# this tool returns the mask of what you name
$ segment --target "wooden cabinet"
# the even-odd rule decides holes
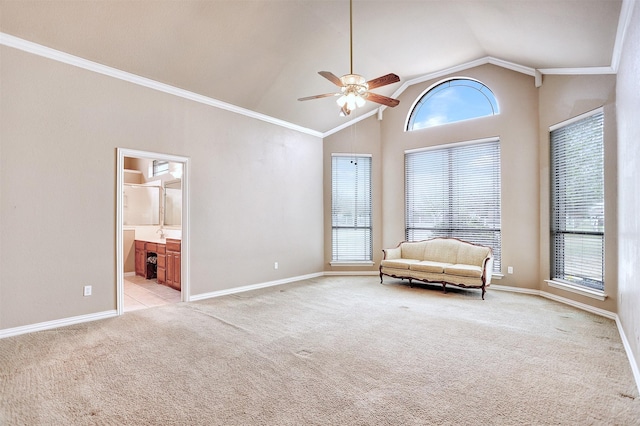
[[[156,278],[156,266],[148,263],[148,258],[151,253],[157,253],[158,246],[162,246],[164,245],[137,240],[135,242],[135,271],[136,275],[141,276],[147,279]]]
[[[142,276],[146,278],[146,255],[145,242],[143,241],[135,240],[135,275]]]
[[[157,282],[162,284],[166,284],[166,246],[163,244],[157,244]]]
[[[181,240],[166,239],[166,284],[178,290],[181,290]]]
[[[175,289],[181,290],[181,240],[167,239],[165,244],[153,243],[137,240],[135,242],[135,267],[136,275],[142,276],[148,279],[154,277],[154,272],[157,283],[168,285]],[[151,272],[147,264],[147,259],[150,253],[155,253],[157,256],[156,264]]]

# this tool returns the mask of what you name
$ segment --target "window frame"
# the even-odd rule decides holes
[[[373,265],[373,220],[372,187],[372,173],[373,159],[371,154],[357,154],[331,153],[331,229],[332,251],[330,264],[335,266],[362,265]],[[368,197],[365,201],[364,211],[366,215],[366,219],[361,226],[358,222],[359,205],[354,207],[354,223],[351,225],[344,225],[336,222],[336,187],[339,183],[336,180],[336,162],[341,160],[359,163],[361,161],[368,161],[368,174],[364,182],[366,193],[368,193]],[[365,230],[365,234],[362,241],[364,250],[362,254],[361,258],[351,258],[345,254],[342,257],[339,252],[340,247],[345,247],[337,245],[336,232],[350,230]],[[356,192],[358,187],[358,182],[354,182]],[[366,235],[368,230],[368,245]]]
[[[448,124],[460,123],[465,121],[494,116],[500,114],[500,107],[498,99],[492,89],[482,81],[470,77],[462,76],[456,76],[441,80],[433,84],[423,91],[415,100],[409,109],[409,111],[405,120],[404,131],[407,132],[417,131]],[[495,102],[495,109],[493,114],[477,116],[455,121],[450,121],[431,126],[428,126],[415,129],[410,127],[414,114],[416,114],[430,93],[437,89],[441,86],[456,80],[467,80],[484,86],[492,96]],[[488,100],[493,110],[494,107],[492,102]],[[487,95],[481,90],[479,90],[480,93]]]
[[[605,196],[605,173],[604,168],[605,122],[604,109],[601,107],[564,121],[549,128],[549,262],[549,273],[550,279],[545,281],[551,286],[602,300],[606,298],[605,266],[606,254],[606,234],[605,221],[606,217]],[[557,205],[557,198],[562,197],[557,194],[555,177],[556,169],[556,162],[554,144],[554,133],[573,126],[578,133],[585,130],[574,126],[584,121],[585,126],[599,126],[597,146],[589,148],[599,151],[601,156],[598,160],[601,172],[598,183],[601,187],[601,200],[597,203],[602,205],[602,216],[595,219],[601,224],[602,232],[564,229],[558,229],[560,223],[565,223],[565,229],[568,218],[562,220],[555,216],[577,204],[567,205]],[[569,274],[576,279],[567,278],[568,273],[563,262],[556,258],[558,239],[560,235],[570,235],[582,239],[587,239],[591,237],[599,237],[601,241],[600,258],[600,269],[601,281],[575,274]],[[566,257],[566,243],[562,248],[562,258]],[[583,185],[579,188],[590,188],[594,182]],[[575,156],[571,156],[571,164],[576,162]],[[582,275],[589,275],[582,268],[580,271]],[[588,201],[586,194],[580,201]],[[585,265],[584,260],[579,260],[583,267]],[[580,143],[585,143],[583,139]],[[588,143],[593,141],[589,139]]]
[[[411,234],[422,231],[432,234],[425,238],[444,237],[453,237],[492,248],[496,272],[501,271],[502,249],[501,192],[501,143],[498,137],[481,139],[405,151],[405,240],[410,241],[419,241],[425,239],[421,237],[414,239],[410,238]],[[470,185],[465,181],[461,181],[451,168],[451,164],[447,164],[447,178],[443,179],[446,184],[443,191],[437,194],[442,195],[447,194],[446,202],[447,210],[442,216],[447,218],[448,227],[418,227],[410,219],[415,213],[410,212],[410,204],[415,198],[415,194],[409,194],[413,189],[409,178],[408,155],[432,152],[446,152],[450,158],[452,151],[486,144],[492,144],[499,150],[492,160],[497,164],[497,169],[492,169],[492,180],[497,179],[497,183],[489,190],[497,200],[497,210],[493,205],[492,214],[483,218],[494,225],[498,222],[498,227],[468,228],[463,229],[455,226],[465,221],[454,214],[454,201],[464,199],[456,196],[452,197],[452,193],[457,189],[460,194]],[[468,238],[469,233],[488,234],[494,233],[493,237],[485,238],[494,242],[489,244],[479,239]],[[456,214],[465,213],[457,210]],[[487,185],[479,185],[484,189]],[[471,185],[478,184],[474,181]],[[456,189],[451,187],[457,185]]]

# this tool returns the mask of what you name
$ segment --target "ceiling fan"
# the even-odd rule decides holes
[[[363,107],[367,100],[390,107],[394,107],[399,104],[399,100],[370,92],[369,90],[401,81],[397,75],[392,73],[367,81],[363,76],[353,73],[353,37],[352,0],[350,0],[350,73],[339,77],[328,71],[320,71],[319,74],[340,88],[340,92],[334,93],[330,93],[300,98],[298,100],[303,101],[334,96],[339,96],[336,103],[341,107],[340,115],[347,116],[358,107]]]

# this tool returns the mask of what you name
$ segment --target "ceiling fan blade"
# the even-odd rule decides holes
[[[328,94],[324,94],[299,98],[298,101],[304,101],[309,100],[322,98],[334,96],[338,96],[340,94],[336,93],[326,93]]]
[[[327,79],[336,85],[336,86],[341,87],[343,86],[342,82],[339,77],[328,71],[321,71],[317,73],[319,74]]]
[[[368,85],[369,89],[372,89],[394,83],[399,82],[400,78],[395,74],[391,73],[386,75],[376,78],[372,80],[368,81]]]
[[[400,101],[396,99],[373,93],[368,93],[366,97],[367,100],[384,105],[390,107],[394,107],[398,105]]]

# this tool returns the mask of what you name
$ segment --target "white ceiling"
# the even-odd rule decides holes
[[[346,119],[339,116],[334,97],[298,103],[298,97],[333,92],[336,87],[316,73],[325,70],[340,76],[349,72],[349,0],[238,0],[148,1],[0,0],[0,32],[23,39],[320,132],[326,132],[344,124]],[[370,79],[392,72],[400,76],[401,82],[373,91],[390,97],[406,82],[489,56],[534,69],[611,67],[623,0],[353,0],[353,71]],[[364,110],[373,110],[377,105],[369,102]]]

